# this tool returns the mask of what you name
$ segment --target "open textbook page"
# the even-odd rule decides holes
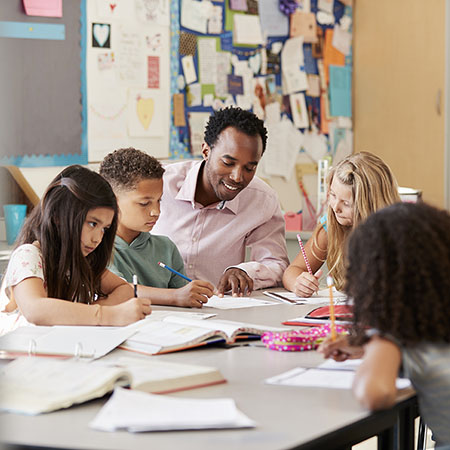
[[[237,338],[256,338],[266,331],[286,331],[285,327],[275,327],[223,320],[217,320],[213,319],[205,320],[201,320],[180,316],[166,316],[161,321],[149,320],[139,328],[138,332],[126,340],[119,348],[135,351],[146,354],[153,354],[170,352],[217,342],[234,343]]]

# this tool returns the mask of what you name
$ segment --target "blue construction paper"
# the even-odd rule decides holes
[[[229,51],[231,52],[233,48],[233,36],[232,31],[227,31],[222,33],[220,37],[221,43],[221,50],[224,51]]]
[[[351,117],[352,113],[351,100],[351,68],[344,66],[337,66],[329,65],[329,84],[330,106],[330,116],[340,116]]]
[[[259,0],[258,7],[262,32],[267,36],[285,36],[289,34],[289,20],[287,15],[283,14],[280,10],[278,1],[270,0]]]
[[[0,21],[0,37],[7,38],[33,39],[56,40],[65,40],[65,25],[61,24],[40,23],[22,22]]]
[[[304,69],[306,73],[310,74],[314,74],[318,75],[317,59],[312,56],[312,50],[311,45],[304,45],[303,47],[304,61]]]

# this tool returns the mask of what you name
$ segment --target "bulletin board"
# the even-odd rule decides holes
[[[29,167],[38,166],[63,165],[74,163],[87,164],[87,146],[83,129],[84,116],[82,103],[83,77],[83,56],[80,51],[80,43],[84,35],[80,18],[84,16],[82,2],[74,0],[64,2],[64,13],[62,18],[26,16],[21,0],[1,1],[0,16],[0,54],[2,55],[0,87],[0,164]]]
[[[236,105],[252,111],[264,121],[269,131],[268,148],[262,162],[268,176],[291,177],[298,153],[305,150],[314,162],[328,155],[334,156],[341,142],[346,141],[346,152],[351,138],[351,52],[352,10],[347,1],[329,0],[292,1],[272,0],[228,0],[207,2],[194,0],[172,0],[171,6],[176,18],[171,24],[173,38],[171,55],[172,81],[172,108],[171,157],[200,157],[204,123],[214,110],[231,105]]]

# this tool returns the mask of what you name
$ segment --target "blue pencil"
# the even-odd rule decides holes
[[[193,281],[192,280],[183,274],[173,269],[165,264],[161,262],[158,262],[158,264],[159,266],[164,268],[168,270],[181,277],[189,282]]]

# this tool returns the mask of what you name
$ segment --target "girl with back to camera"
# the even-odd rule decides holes
[[[319,350],[327,357],[331,357],[338,361],[363,356],[363,361],[357,371],[353,385],[354,394],[365,407],[373,410],[391,407],[395,403],[397,391],[395,382],[401,367],[404,376],[410,379],[417,393],[421,416],[433,432],[436,448],[450,448],[450,216],[449,212],[421,203],[416,204],[398,203],[374,214],[354,231],[349,239],[345,291],[353,301],[354,322],[351,337],[340,336],[333,342],[328,337]]]
[[[133,290],[126,282],[106,269],[111,255],[117,224],[117,202],[109,183],[96,173],[82,166],[74,165],[66,168],[52,181],[39,204],[35,207],[26,221],[18,238],[17,247],[12,254],[3,282],[0,297],[2,334],[18,326],[30,323],[38,325],[126,325],[143,318],[150,313],[150,300],[142,298],[133,298]]]
[[[361,152],[349,156],[332,168],[327,178],[328,192],[328,210],[326,215],[322,217],[312,236],[305,245],[305,250],[313,275],[309,274],[301,251],[286,270],[283,276],[283,286],[301,297],[309,297],[319,289],[319,279],[322,274],[320,268],[325,261],[337,289],[342,289],[345,275],[343,259],[343,250],[349,233],[372,213],[387,206],[400,201],[397,182],[389,167],[377,156],[367,152]]]

